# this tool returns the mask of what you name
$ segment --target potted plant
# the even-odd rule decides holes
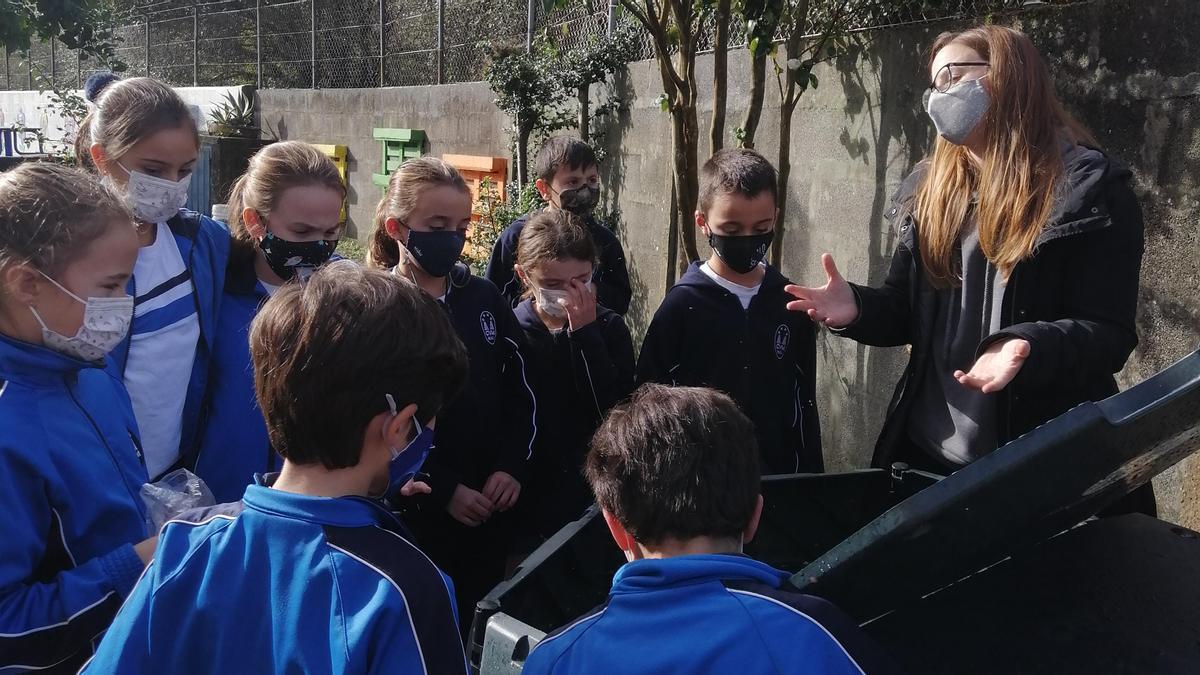
[[[206,134],[201,136],[202,156],[207,159],[209,181],[207,187],[208,195],[196,193],[193,207],[205,213],[214,204],[224,203],[234,182],[246,171],[249,160],[265,143],[261,136],[261,130],[255,119],[254,87],[244,86],[238,90],[226,93],[210,114]]]
[[[208,133],[213,136],[224,137],[256,138],[260,137],[260,129],[254,124],[254,104],[252,98],[243,91],[239,91],[236,96],[231,92],[225,93],[222,102],[218,104],[210,114],[210,121],[208,125]]]

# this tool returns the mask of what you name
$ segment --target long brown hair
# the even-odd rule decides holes
[[[298,141],[284,141],[265,146],[250,159],[247,171],[234,182],[228,203],[230,232],[239,240],[247,241],[251,239],[242,219],[243,209],[250,208],[265,216],[274,210],[282,193],[290,188],[311,185],[317,185],[331,189],[344,197],[346,192],[336,166],[330,158],[311,145]]]
[[[183,127],[192,132],[197,148],[199,144],[197,125],[186,104],[173,88],[153,78],[139,77],[114,82],[104,87],[91,109],[81,122],[75,145],[76,161],[81,167],[95,170],[89,149],[95,143],[102,146],[109,161],[119,161],[137,142],[162,130]]]
[[[463,178],[453,166],[440,159],[426,156],[407,160],[391,175],[386,192],[378,205],[374,219],[375,227],[368,251],[367,265],[385,269],[395,267],[400,262],[399,243],[387,233],[386,220],[394,217],[403,223],[415,208],[421,195],[427,188],[445,185],[456,188],[469,195],[470,191]]]
[[[1088,131],[1067,112],[1056,97],[1046,64],[1027,35],[1012,28],[990,25],[940,35],[930,49],[930,66],[941,49],[957,43],[975,50],[990,66],[988,77],[991,103],[982,123],[987,139],[981,165],[972,164],[966,149],[939,137],[915,196],[915,214],[923,264],[933,286],[942,287],[957,285],[960,272],[958,240],[975,194],[980,247],[989,261],[1008,277],[1017,264],[1032,254],[1037,240],[1053,213],[1056,195],[1064,176],[1062,143],[1096,143]]]

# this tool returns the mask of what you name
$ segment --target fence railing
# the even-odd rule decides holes
[[[123,19],[115,29],[120,41],[116,54],[131,75],[151,75],[175,86],[255,85],[268,88],[344,88],[438,84],[483,80],[488,43],[529,44],[536,34],[567,50],[604,35],[628,20],[612,0],[575,0],[566,8],[545,13],[540,0],[136,0],[119,6]],[[0,77],[0,90],[40,89],[50,82],[63,88],[80,86],[92,72],[105,68],[56,42],[35,44],[27,54],[6,53]],[[1044,0],[896,0],[897,10],[876,14],[861,29],[983,15],[1047,4]],[[744,46],[746,28],[735,18],[730,31],[731,46]],[[645,38],[635,56],[652,58],[653,46]],[[1083,0],[1049,0],[1054,4],[1075,4]]]

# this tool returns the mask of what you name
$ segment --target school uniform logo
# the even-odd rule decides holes
[[[495,318],[490,311],[483,311],[480,316],[480,326],[485,339],[489,344],[494,345],[496,341],[497,333],[497,326]]]
[[[775,354],[778,360],[782,360],[786,354],[790,341],[790,330],[787,325],[781,324],[776,330],[774,338],[774,348]]]

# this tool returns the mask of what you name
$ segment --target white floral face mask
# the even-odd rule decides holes
[[[175,182],[136,171],[131,171],[118,163],[129,175],[125,190],[129,204],[138,220],[147,223],[165,222],[175,215],[187,202],[187,196],[192,173]]]
[[[114,298],[102,298],[90,297],[85,300],[76,295],[39,270],[40,274],[71,298],[85,305],[83,322],[78,332],[73,336],[66,336],[49,329],[34,307],[29,308],[41,326],[44,345],[48,348],[69,357],[89,362],[99,362],[122,341],[128,333],[134,311],[134,297],[127,295]]]

